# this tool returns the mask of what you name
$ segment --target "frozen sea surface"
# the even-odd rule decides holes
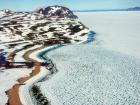
[[[55,63],[58,70],[58,72],[49,79],[43,82],[38,83],[40,86],[43,93],[48,99],[52,105],[140,105],[140,46],[139,48],[140,42],[140,12],[92,12],[88,13],[84,12],[85,13],[76,13],[80,18],[81,21],[93,31],[97,34],[93,43],[80,45],[74,45],[66,46],[59,48],[45,54]]]
[[[123,11],[121,11],[116,12],[85,12],[75,13],[78,15],[79,19],[79,20],[96,33],[96,41],[94,42],[97,46],[101,46],[107,49],[113,50],[119,52],[137,57],[139,57],[140,59],[140,46],[139,48],[140,42],[140,11],[131,11],[127,12]]]
[[[60,48],[48,53],[46,56],[49,56],[56,65],[58,70],[60,70],[55,75],[48,80],[44,82],[40,83],[37,84],[40,85],[42,91],[45,95],[51,102],[52,105],[140,105],[140,59],[135,58],[131,56],[126,55],[112,51],[99,47],[95,47],[91,44],[87,44],[83,45],[75,45],[67,46]]]

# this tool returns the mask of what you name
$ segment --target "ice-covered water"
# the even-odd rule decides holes
[[[140,46],[139,48],[140,42],[140,11],[135,11],[137,12],[132,11],[127,12],[123,11],[120,11],[116,12],[85,12],[75,13],[79,16],[79,20],[81,21],[88,27],[96,33],[96,41],[93,43],[96,43],[96,45],[104,47],[107,49],[113,50],[119,52],[137,57],[139,57],[140,59]]]
[[[98,47],[94,47],[90,44],[91,45],[80,45],[66,46],[49,53],[48,53],[47,57],[48,55],[53,61],[56,65],[58,70],[59,70],[57,74],[54,75],[51,79],[40,84],[42,92],[48,97],[52,104],[53,105],[88,105],[122,105],[122,104],[126,105],[130,104],[131,105],[139,105],[140,103],[140,59],[138,59],[118,53],[112,51],[106,50],[103,48]]]
[[[111,12],[101,13],[95,12],[97,13],[89,13],[79,14],[81,20],[94,31],[95,31],[97,35],[95,39],[94,43],[78,45],[70,45],[62,47],[46,53],[46,57],[48,56],[56,65],[58,72],[49,79],[43,82],[38,83],[43,93],[48,99],[52,105],[140,105],[140,54],[139,56],[140,47],[138,46],[140,43],[139,28],[140,24],[139,20],[140,15],[139,12],[125,12],[121,13],[119,12],[113,13]]]

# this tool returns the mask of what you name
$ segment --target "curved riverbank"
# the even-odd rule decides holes
[[[23,78],[18,79],[18,84],[15,84],[12,89],[11,88],[8,92],[9,97],[8,104],[11,105],[22,105],[22,103],[19,96],[19,90],[22,85],[26,85],[26,83],[25,82],[37,75],[40,71],[40,64],[36,64],[35,68],[30,75],[31,76],[25,77],[21,77]]]
[[[13,86],[13,88],[9,90],[8,95],[9,93],[9,97],[8,104],[13,105],[23,105],[21,104],[28,105],[33,105],[39,102],[38,100],[40,99],[35,100],[35,96],[30,96],[33,95],[32,90],[34,87],[35,85],[33,84],[38,82],[39,81],[43,81],[45,77],[46,78],[50,77],[50,75],[54,74],[56,71],[57,73],[57,71],[54,65],[51,60],[45,57],[44,58],[44,54],[46,54],[46,53],[56,49],[60,47],[62,47],[62,45],[54,45],[56,46],[44,47],[40,46],[37,48],[31,48],[31,50],[28,50],[23,56],[24,59],[28,61],[36,62],[35,68],[34,69],[30,75],[31,76],[26,77],[22,77],[19,79],[18,80],[19,83]],[[46,61],[50,64],[52,65],[52,69],[49,71],[47,70],[46,72],[46,68],[41,68],[39,62],[40,61]],[[46,99],[47,101],[45,102],[50,102]],[[14,97],[16,97],[16,101],[15,99]]]
[[[35,67],[30,75],[31,76],[26,77],[22,77],[19,79],[18,80],[18,84],[16,84],[7,92],[9,97],[8,104],[13,105],[21,105],[24,103],[22,102],[27,102],[27,100],[25,101],[26,100],[21,100],[21,96],[23,95],[27,97],[28,97],[28,103],[25,105],[29,105],[30,102],[30,105],[31,105],[33,104],[30,96],[27,92],[30,92],[27,90],[28,91],[23,91],[26,93],[19,94],[22,89],[19,89],[25,86],[26,88],[28,85],[28,88],[34,83],[42,77],[38,75],[40,75],[42,70],[41,69],[40,64],[39,62],[35,60],[30,57],[30,54],[35,51],[41,49],[41,47],[36,48],[32,47],[34,48],[29,48],[32,50],[28,50],[23,56],[25,59],[25,60],[29,61],[36,62]],[[28,82],[31,78],[33,80],[31,81],[29,82],[31,83]],[[28,94],[28,96],[26,95],[23,94]],[[44,72],[43,74],[45,74]]]
[[[50,100],[47,99],[47,96],[44,96],[44,95],[40,89],[40,87],[36,85],[36,83],[44,81],[47,79],[50,79],[48,78],[52,77],[53,74],[57,72],[57,70],[55,66],[51,60],[51,59],[44,57],[44,53],[45,54],[60,47],[62,47],[62,45],[53,45],[55,46],[51,46],[41,49],[41,50],[31,54],[34,54],[31,56],[35,58],[33,59],[38,59],[39,60],[40,58],[40,61],[45,61],[51,65],[51,69],[49,69],[49,73],[44,75],[44,76],[41,77],[43,78],[38,81],[35,81],[37,82],[33,85],[32,86],[30,89],[30,94],[34,95],[32,99],[34,100],[35,104],[42,105],[46,104],[44,105],[50,105],[51,101],[50,103]],[[37,55],[38,58],[36,58]],[[36,93],[35,90],[34,89],[36,89]],[[41,100],[43,101],[40,101]]]
[[[26,105],[40,104],[41,105],[41,103],[46,102],[49,104],[49,101],[48,101],[46,97],[43,102],[38,101],[43,98],[42,97],[38,98],[37,98],[36,94],[37,96],[37,94],[41,95],[41,93],[36,93],[34,94],[33,91],[35,85],[33,85],[39,81],[41,81],[45,78],[48,77],[57,71],[54,66],[54,64],[50,61],[52,60],[45,58],[47,59],[44,59],[40,56],[38,55],[42,55],[43,57],[44,52],[53,50],[61,46],[50,46],[48,47],[43,47],[37,48],[26,53],[24,56],[25,59],[28,60],[32,61],[33,60],[34,62],[45,61],[46,63],[46,60],[48,64],[52,66],[52,68],[48,70],[44,67],[42,67],[40,73],[34,77],[25,82],[26,85],[21,86],[20,89],[20,93],[19,91],[20,98],[23,104]],[[38,89],[40,88],[38,87],[37,87]],[[35,96],[34,96],[32,95],[36,95]],[[43,94],[42,95],[43,97]]]

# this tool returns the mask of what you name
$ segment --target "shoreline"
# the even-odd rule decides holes
[[[24,103],[24,105],[30,105],[28,104],[33,105],[35,105],[33,104],[39,101],[35,100],[33,102],[34,97],[35,96],[31,97],[31,90],[34,85],[34,83],[35,83],[41,80],[45,77],[50,74],[50,71],[44,67],[41,67],[40,65],[40,71],[29,79],[30,80],[25,81],[25,84],[27,85],[22,85],[19,90],[20,90],[19,92],[19,96],[21,100],[22,103]],[[37,54],[41,52],[43,51],[41,50],[45,50],[49,48],[48,47],[40,46],[40,47],[33,49],[27,52],[23,55],[24,59],[35,62],[37,62],[38,65],[40,60],[41,62],[41,59],[37,57],[36,53]],[[24,94],[25,93],[27,94]]]
[[[12,88],[12,90],[11,88],[8,92],[9,97],[8,102],[9,105],[22,105],[19,95],[19,89],[22,85],[26,85],[24,83],[33,77],[37,75],[40,71],[40,64],[36,64],[36,66],[29,77],[22,77],[19,79],[18,80],[19,84],[15,84]]]
[[[34,68],[30,74],[30,76],[24,77],[22,77],[17,80],[18,82],[18,84],[16,84],[10,89],[6,92],[9,98],[8,99],[8,103],[6,104],[15,105],[22,105],[22,103],[20,99],[19,93],[20,87],[26,84],[26,82],[35,76],[39,74],[41,70],[40,63],[36,61],[36,63]],[[29,56],[32,52],[33,51],[37,50],[39,48],[34,48],[36,49],[32,49],[28,51],[23,55],[25,55],[25,58],[23,57],[25,60],[34,61],[35,61],[35,60],[29,57]],[[14,56],[12,59],[14,60]],[[28,54],[27,52],[28,52],[30,53]]]

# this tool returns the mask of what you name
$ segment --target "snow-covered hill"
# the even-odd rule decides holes
[[[29,55],[31,55],[27,53],[30,51],[32,52],[42,48],[42,47],[55,45],[57,44],[78,43],[86,42],[90,38],[89,36],[90,30],[84,25],[79,21],[77,20],[77,16],[76,16],[68,9],[64,7],[57,6],[54,7],[48,7],[39,11],[40,12],[15,12],[8,10],[1,10],[0,13],[0,54],[4,55],[7,60],[9,61],[22,62],[27,60]],[[11,86],[3,84],[1,87],[3,89],[0,93],[0,97],[4,97],[5,100],[0,100],[0,105],[1,105],[5,104],[8,98],[6,95],[5,91],[6,91],[11,88],[12,90],[13,83],[12,86]],[[0,67],[0,74],[2,70],[9,70],[4,66],[6,65]],[[8,75],[10,77],[4,77],[8,79],[7,80],[12,77]],[[30,94],[25,92],[26,93],[21,95],[26,96],[26,94]],[[0,82],[4,83],[6,81],[0,81]],[[7,84],[11,84],[10,80]],[[26,85],[23,85],[28,88],[30,88]],[[47,12],[44,10],[48,10]],[[11,74],[11,72],[8,73]]]
[[[0,16],[2,14],[6,14],[4,15],[8,14],[12,14],[13,12],[12,11],[8,9],[3,9],[5,10],[0,10]]]
[[[51,59],[56,66],[58,72],[55,74],[48,80],[48,78],[42,80],[42,82],[38,82],[37,86],[39,86],[41,91],[48,99],[52,105],[140,105],[140,46],[139,48],[140,42],[140,29],[139,31],[140,23],[140,12],[134,12],[129,12],[81,12],[77,14],[83,23],[87,26],[95,30],[97,34],[94,42],[90,44],[66,46],[60,47],[50,52],[46,51],[46,58]]]
[[[0,18],[1,20],[16,19],[24,20],[25,19],[32,19],[36,20],[34,19],[50,18],[63,18],[76,19],[78,18],[71,10],[65,7],[61,6],[54,5],[56,6],[50,6],[43,8],[38,9],[32,12],[16,12],[6,9],[4,10],[0,10]]]
[[[15,36],[21,37],[25,40],[29,40],[34,42],[48,44],[69,43],[78,42],[82,42],[87,40],[89,32],[90,32],[89,29],[76,19],[77,17],[78,16],[74,15],[72,11],[65,7],[57,6],[50,6],[48,7],[39,9],[39,10],[32,12],[12,12],[9,10],[2,10],[0,14],[0,32],[9,35],[10,37]],[[4,36],[0,36],[1,37],[6,37]]]
[[[0,10],[0,18],[6,16],[7,16],[13,13],[11,10],[5,9],[4,10]]]
[[[79,18],[75,15],[74,15],[72,11],[65,7],[56,5],[54,6],[49,6],[45,8],[41,8],[36,11],[38,13],[44,14],[45,16],[49,17],[53,17],[66,18],[73,18],[74,19]]]

